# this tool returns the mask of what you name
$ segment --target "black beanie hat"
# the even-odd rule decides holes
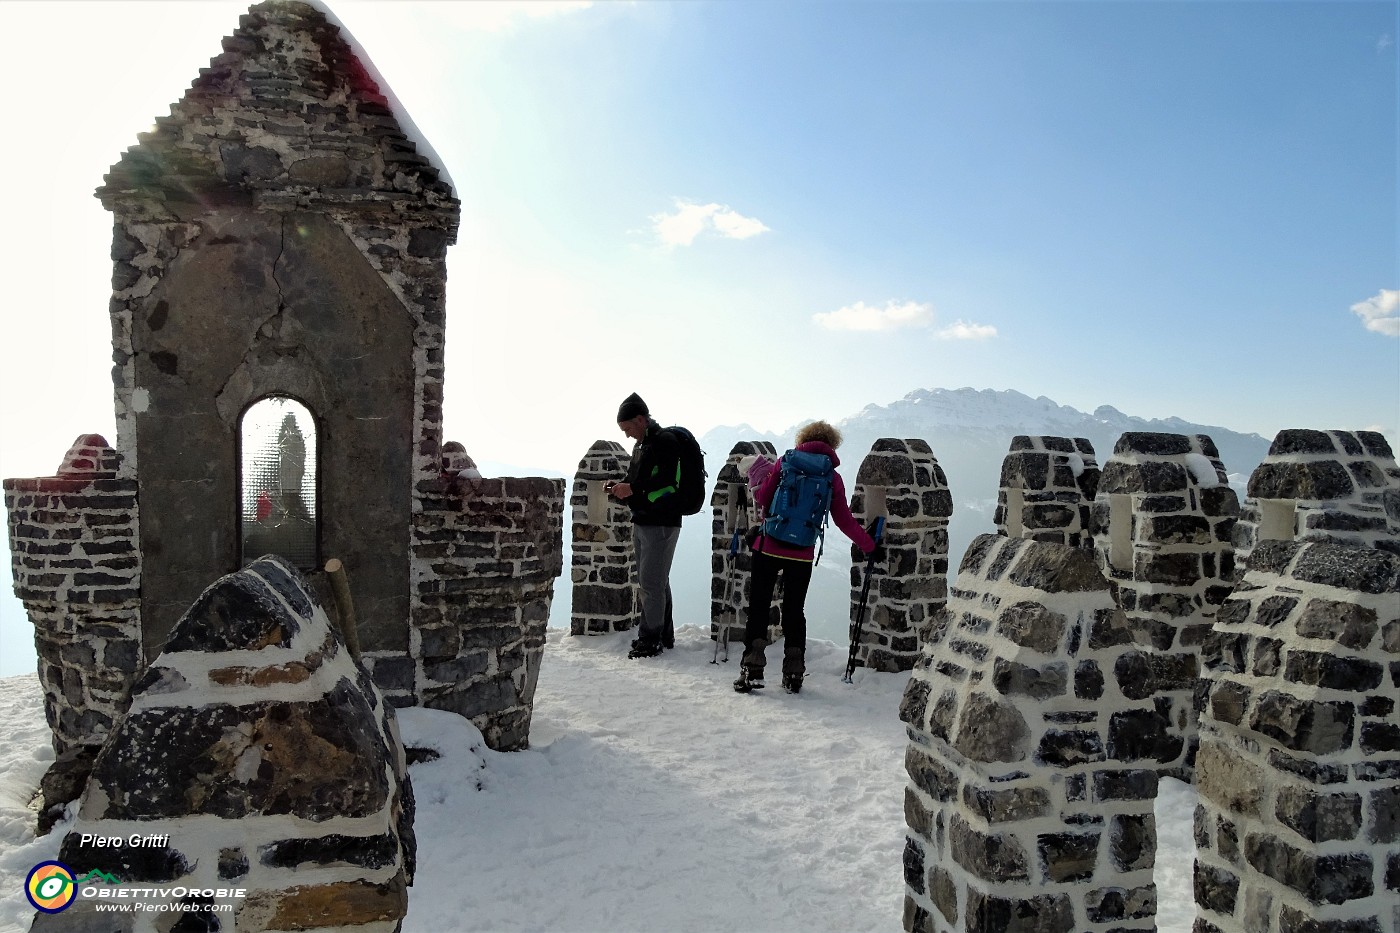
[[[616,419],[618,423],[630,420],[640,415],[649,415],[648,407],[638,394],[634,392],[627,397],[620,405]]]

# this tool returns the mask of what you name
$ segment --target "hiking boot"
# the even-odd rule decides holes
[[[753,667],[749,665],[741,665],[739,678],[734,683],[735,692],[749,692],[756,689],[761,689],[765,687],[763,676],[763,667]]]
[[[784,652],[782,667],[783,675],[796,675],[800,678],[805,672],[805,646],[786,646]]]
[[[634,644],[628,655],[628,659],[638,659],[655,657],[661,654],[662,648],[659,643],[638,639]]]
[[[803,681],[804,675],[800,673],[793,674],[783,674],[782,686],[787,693],[793,694],[800,693]]]

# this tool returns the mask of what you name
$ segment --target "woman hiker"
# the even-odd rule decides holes
[[[755,505],[766,519],[753,547],[751,595],[746,618],[745,651],[741,661],[741,674],[734,686],[739,693],[763,687],[769,608],[779,574],[784,579],[783,608],[784,651],[782,664],[783,686],[789,693],[799,693],[805,672],[806,621],[803,607],[813,571],[817,534],[828,509],[836,524],[866,556],[872,553],[878,545],[851,514],[843,481],[835,469],[840,463],[836,450],[843,438],[837,428],[824,421],[812,422],[798,431],[796,448],[783,455],[754,492]],[[812,480],[805,493],[796,491],[793,477],[802,473]]]

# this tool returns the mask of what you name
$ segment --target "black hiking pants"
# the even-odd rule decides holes
[[[806,623],[804,611],[805,601],[813,570],[813,562],[776,557],[763,553],[754,553],[752,559],[751,595],[746,620],[745,643],[751,645],[760,638],[766,641],[773,595],[779,574],[783,577],[782,620],[785,648],[784,673],[802,673],[804,669],[790,670],[794,665],[790,659],[800,664],[805,655]]]

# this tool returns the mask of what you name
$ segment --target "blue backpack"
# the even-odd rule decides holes
[[[763,528],[766,536],[793,546],[808,547],[815,545],[819,537],[824,538],[824,531],[833,491],[833,464],[830,457],[820,454],[789,449],[782,457],[780,478],[767,512]]]

